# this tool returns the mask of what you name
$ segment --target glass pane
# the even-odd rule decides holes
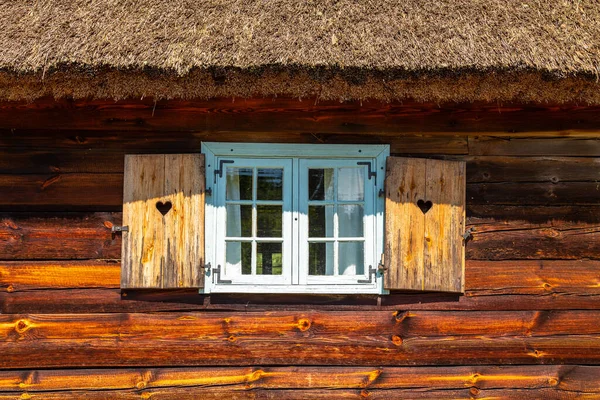
[[[338,242],[339,258],[339,275],[360,275],[364,274],[364,242]]]
[[[309,206],[309,237],[317,237],[321,238],[326,237],[333,237],[334,231],[333,221],[334,211],[334,206]]]
[[[283,173],[283,169],[261,169],[263,168],[257,170],[257,200],[282,200]]]
[[[282,243],[259,243],[257,245],[257,275],[282,275]]]
[[[258,205],[257,208],[257,237],[282,237],[282,206]]]
[[[252,190],[253,170],[250,168],[227,168],[226,198],[228,200],[252,200]]]
[[[333,265],[334,261],[334,242],[329,242],[325,243],[309,243],[309,275],[333,275],[334,271]]]
[[[308,195],[308,200],[333,200],[334,194],[334,169],[309,169],[308,178],[308,184],[309,188]]]
[[[343,201],[362,201],[364,198],[364,168],[340,168],[338,174],[338,200]]]
[[[338,209],[339,237],[363,237],[363,205],[338,205]]]
[[[241,274],[247,275],[251,274],[252,244],[251,242],[226,242],[226,259],[225,274],[229,276],[233,276]]]
[[[237,205],[227,204],[227,237],[252,237],[252,205]]]

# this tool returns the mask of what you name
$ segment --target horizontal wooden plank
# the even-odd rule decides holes
[[[490,207],[473,205],[468,207],[467,227],[476,229],[472,239],[467,246],[467,259],[503,260],[508,259],[600,259],[600,207],[510,207]],[[121,235],[112,235],[111,226],[121,224],[121,212],[108,213],[0,213],[0,259],[10,260],[59,259],[119,259],[121,252]]]
[[[24,398],[34,400],[38,399],[49,400],[80,399],[84,398],[93,400],[98,399],[136,400],[148,398],[155,400],[188,400],[257,399],[286,400],[291,399],[316,400],[329,399],[335,400],[342,399],[395,399],[399,398],[422,399],[457,398],[472,398],[472,389],[443,390],[428,392],[399,389],[370,391],[362,389],[342,389],[338,390],[322,389],[297,390],[275,389],[249,389],[245,391],[227,389],[210,389],[198,387],[178,388],[116,391],[79,391],[36,393],[25,393]],[[548,399],[560,399],[571,398],[575,393],[540,390],[533,392],[542,394]],[[516,392],[522,396],[522,391],[508,390],[490,390],[490,394],[494,396],[514,396]],[[0,400],[9,400],[23,399],[12,393],[0,393]],[[586,395],[585,399],[593,399],[594,394]]]
[[[0,104],[0,129],[9,129],[13,135],[20,129],[36,129],[101,130],[128,130],[143,131],[164,130],[217,132],[234,131],[261,132],[271,131],[282,132],[293,131],[323,133],[351,133],[388,132],[400,134],[483,134],[514,137],[525,133],[529,136],[551,136],[597,135],[600,118],[598,108],[568,105],[543,107],[510,105],[505,107],[488,104],[441,104],[408,102],[398,103],[384,103],[373,101],[350,102],[322,101],[278,98],[273,99],[213,99],[206,101],[155,101],[151,99],[113,102],[101,100],[87,101],[51,100],[39,100],[34,103],[6,102]]]
[[[68,213],[46,214],[14,213],[10,214],[0,214],[0,259],[86,259],[121,259],[121,235],[112,235],[111,230],[112,225],[120,225],[122,220],[121,213]]]
[[[297,399],[313,400],[332,399],[442,399],[512,399],[535,398],[554,400],[565,400],[574,398],[591,400],[600,399],[600,395],[595,393],[583,393],[568,391],[559,391],[555,389],[489,389],[481,390],[476,388],[447,390],[413,390],[398,389],[382,390],[348,389],[333,390],[325,389],[296,390],[278,389],[250,389],[246,391],[231,391],[227,389],[207,389],[199,387],[180,389],[180,388],[116,391],[82,391],[38,393],[26,393],[24,398],[49,400],[60,399],[104,399],[108,398],[124,400],[146,398],[157,400],[178,398],[182,400],[211,399],[272,399],[276,400]],[[15,399],[14,394],[0,392],[0,399]]]
[[[23,175],[0,175],[0,192],[4,194],[0,198],[0,208],[9,209],[18,206],[49,208],[58,206],[68,210],[71,206],[80,207],[110,209],[120,208],[122,204],[123,192],[123,173],[108,174],[78,173],[73,174]]]
[[[553,183],[564,182],[600,182],[600,157],[485,157],[467,157],[467,183],[501,183],[505,182],[518,183],[549,182]]]
[[[202,387],[206,389],[226,388],[232,391],[242,391],[260,389],[324,389],[333,390],[348,389],[387,390],[400,389],[429,391],[471,388],[486,389],[554,389],[558,391],[567,391],[591,393],[600,393],[600,366],[581,366],[541,365],[537,366],[497,366],[433,367],[386,367],[380,368],[358,367],[230,367],[154,368],[136,369],[130,368],[55,370],[24,370],[0,371],[0,392],[26,392],[30,394],[60,391],[87,390],[139,390]]]
[[[544,138],[518,137],[469,136],[469,154],[475,156],[559,156],[596,157],[600,156],[600,139],[598,136],[592,137],[566,137],[556,138],[548,137]]]
[[[465,296],[444,296],[428,294],[394,294],[383,296],[344,296],[324,295],[318,296],[278,295],[199,295],[197,291],[155,292],[122,292],[116,288],[46,289],[11,291],[9,286],[6,291],[0,289],[0,312],[5,314],[22,313],[102,313],[188,311],[216,310],[245,312],[250,311],[299,311],[312,310],[369,312],[373,310],[458,310],[462,311],[513,310],[558,310],[581,309],[600,310],[600,294],[576,294],[554,293],[514,295],[494,294],[489,291],[480,294],[473,292]]]
[[[547,183],[521,183],[508,182],[504,183],[473,183],[467,184],[467,204],[478,204],[538,206],[583,205],[600,205],[600,182],[569,182]]]
[[[243,365],[367,365],[371,366],[404,365],[474,365],[495,363],[528,364],[567,363],[591,365],[600,363],[599,311],[463,312],[396,312],[382,311],[358,315],[354,312],[335,312],[201,313],[39,315],[0,315],[0,349],[3,355],[2,368],[13,369],[71,367]]]

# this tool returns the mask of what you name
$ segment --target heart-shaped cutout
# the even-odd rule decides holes
[[[164,216],[170,211],[172,207],[172,203],[169,201],[163,203],[163,202],[160,201],[156,203],[156,207],[159,212]]]
[[[423,213],[424,214],[428,212],[432,207],[433,205],[432,201],[425,201],[421,199],[417,201],[417,205]]]

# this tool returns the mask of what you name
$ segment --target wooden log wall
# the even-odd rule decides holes
[[[140,399],[285,398],[600,398],[600,108],[572,106],[554,107],[472,105],[316,103],[312,100],[226,100],[199,102],[94,102],[51,101],[0,104],[0,356],[0,399],[107,398]],[[390,296],[200,295],[194,291],[119,291],[121,237],[111,235],[110,227],[121,222],[124,153],[198,152],[202,141],[237,141],[323,143],[390,143],[392,154],[467,160],[467,224],[476,230],[467,247],[465,296],[424,293],[396,293]]]

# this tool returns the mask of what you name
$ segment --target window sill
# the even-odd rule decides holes
[[[294,285],[232,285],[215,285],[210,288],[210,293],[242,293],[263,294],[354,294],[384,294],[388,293],[379,288],[377,284],[365,285],[340,285],[336,286],[330,285],[308,285],[304,286]],[[204,294],[209,293],[208,291],[201,289],[199,293]]]

